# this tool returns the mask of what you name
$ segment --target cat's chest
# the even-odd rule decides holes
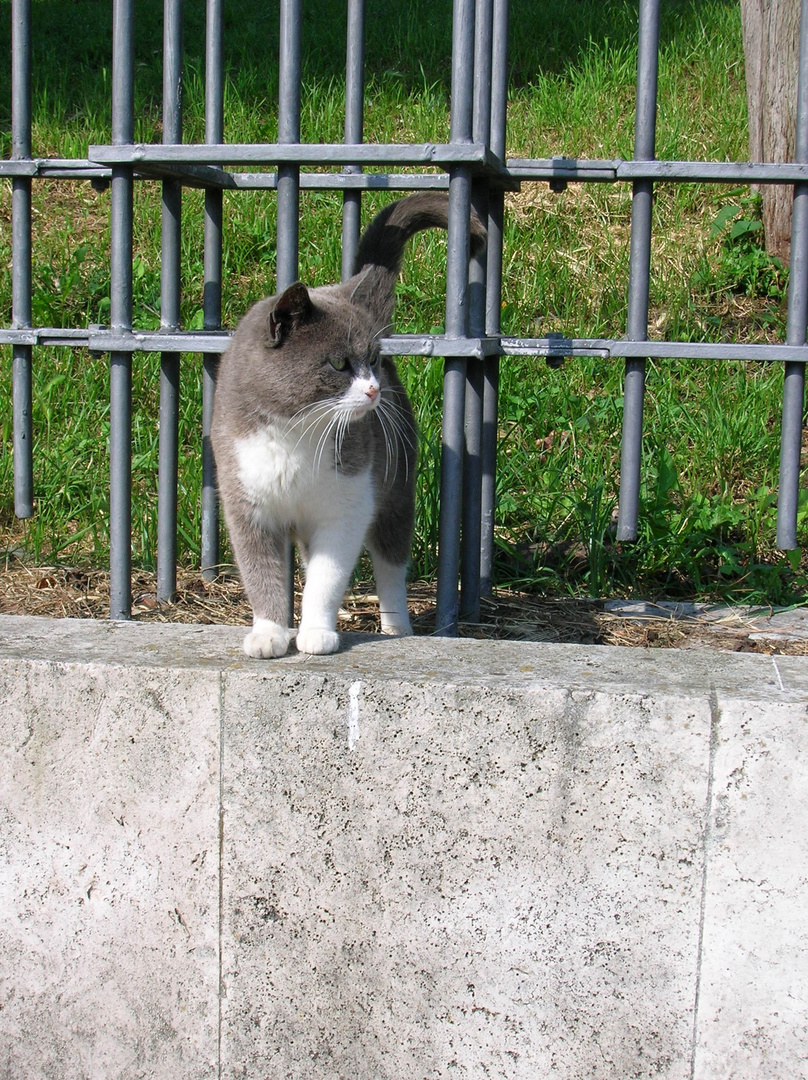
[[[326,435],[285,428],[279,425],[268,425],[235,442],[235,447],[239,479],[244,493],[257,510],[264,508],[282,509],[292,517],[300,516],[301,511],[315,506],[318,500],[331,498],[339,474],[334,459],[333,440]]]

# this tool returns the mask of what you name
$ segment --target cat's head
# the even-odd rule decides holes
[[[349,424],[376,410],[381,401],[384,381],[378,347],[378,336],[363,305],[353,303],[342,286],[328,286],[310,290],[298,281],[279,294],[255,306],[235,335],[228,363],[240,365],[246,361],[253,391],[265,411],[288,419],[310,409],[332,407]]]

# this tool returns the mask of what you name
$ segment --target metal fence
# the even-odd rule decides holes
[[[492,581],[498,373],[500,357],[593,355],[625,359],[618,540],[637,538],[645,365],[651,357],[776,361],[785,364],[777,541],[781,549],[795,548],[808,315],[808,0],[802,1],[796,162],[780,164],[661,161],[654,159],[660,0],[640,0],[634,156],[632,160],[506,159],[508,0],[453,0],[450,143],[442,145],[363,144],[364,0],[348,0],[344,143],[315,145],[300,142],[302,0],[280,0],[278,143],[226,145],[223,141],[223,0],[206,0],[205,144],[182,143],[181,109],[183,0],[164,0],[163,145],[134,144],[134,0],[113,0],[111,144],[90,147],[87,160],[36,158],[31,143],[31,0],[12,0],[12,155],[0,168],[12,184],[13,326],[0,330],[0,343],[13,345],[15,510],[20,518],[33,514],[31,399],[32,346],[83,346],[110,357],[110,558],[112,619],[131,617],[132,361],[136,351],[160,352],[158,551],[158,596],[167,599],[175,591],[180,352],[203,354],[203,493],[201,563],[204,574],[219,563],[219,520],[209,433],[217,361],[229,338],[221,328],[223,198],[254,188],[277,192],[277,290],[297,280],[299,195],[307,187],[343,192],[343,275],[349,276],[358,241],[362,190],[448,189],[450,204],[445,335],[391,335],[381,346],[387,355],[432,355],[445,357],[436,624],[442,634],[456,633],[459,612],[474,617]],[[773,346],[647,341],[653,184],[661,182],[770,183],[794,185],[794,199],[786,343]],[[624,339],[517,338],[500,335],[500,308],[504,191],[541,181],[558,190],[569,183],[628,183],[633,187],[627,325]],[[109,328],[33,327],[31,311],[31,184],[42,177],[80,179],[111,186],[111,284]],[[133,190],[144,179],[162,182],[161,330],[150,332],[133,327]],[[187,332],[179,327],[181,191],[184,185],[205,188],[203,332]],[[470,206],[488,223],[489,242],[486,254],[467,263]]]

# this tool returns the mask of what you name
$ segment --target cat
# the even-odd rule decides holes
[[[415,507],[416,428],[412,409],[392,358],[379,356],[379,338],[390,329],[395,288],[407,239],[423,229],[448,227],[448,197],[442,193],[420,193],[387,205],[370,223],[359,242],[354,274],[346,283],[309,288],[299,282],[255,304],[241,320],[222,359],[216,385],[211,435],[221,499],[234,555],[253,614],[253,624],[243,643],[246,654],[260,659],[285,655],[296,632],[288,627],[289,539],[296,541],[306,569],[296,648],[302,653],[327,654],[339,649],[336,616],[363,545],[371,552],[383,634],[411,634],[406,597],[406,574],[413,532]],[[482,250],[487,233],[475,214],[471,222],[471,250]]]

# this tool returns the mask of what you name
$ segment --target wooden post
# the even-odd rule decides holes
[[[749,153],[751,161],[784,162],[794,161],[796,134],[796,112],[800,0],[741,0],[749,124]],[[764,232],[767,251],[788,264],[790,256],[791,218],[793,191],[791,185],[766,185],[761,188]]]

